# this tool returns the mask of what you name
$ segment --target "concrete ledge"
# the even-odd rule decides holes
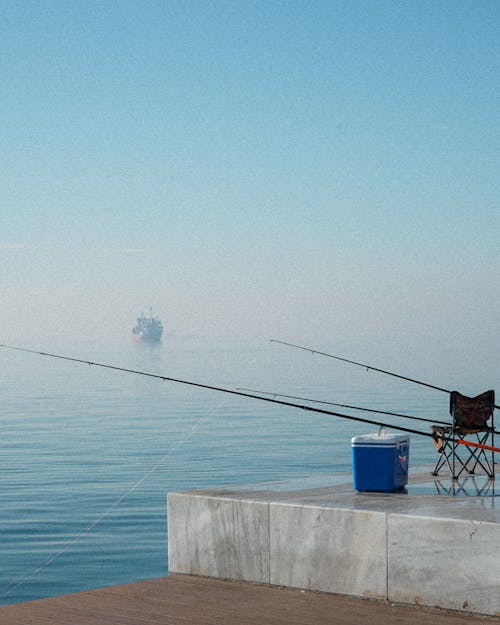
[[[168,497],[169,572],[246,581],[350,595],[383,598],[399,603],[418,604],[500,617],[500,511],[493,487],[488,490],[488,496],[458,496],[442,495],[442,479],[435,485],[428,473],[413,478],[406,494],[356,493],[350,483],[339,484],[338,476],[332,476],[332,486],[287,489],[276,485],[171,493]]]
[[[270,504],[270,584],[360,596],[385,597],[387,572],[386,551],[386,523],[385,514],[351,510],[284,504]]]
[[[500,567],[499,562],[500,524],[465,520],[414,517],[401,515],[387,515],[389,544],[388,557],[388,599],[404,603],[413,603],[494,615],[500,613]]]
[[[269,583],[270,556],[269,541],[269,504],[265,503],[200,495],[170,493],[168,499],[168,523],[169,547],[169,571],[185,574],[264,583]]]

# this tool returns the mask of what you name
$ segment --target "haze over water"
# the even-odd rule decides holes
[[[98,361],[231,388],[241,386],[441,418],[448,414],[447,395],[268,342],[274,338],[328,352],[472,395],[499,386],[500,137],[497,122],[500,97],[500,5],[496,2],[239,2],[10,2],[0,8],[0,54],[2,73],[0,228],[0,343]],[[83,365],[0,350],[0,400],[2,409],[0,599],[7,602],[166,574],[165,495],[173,489],[310,476],[350,470],[350,436],[367,431],[362,425]],[[130,331],[137,315],[151,309],[167,326],[163,344],[157,348],[133,344]],[[434,453],[427,439],[412,438],[411,464],[426,460]]]

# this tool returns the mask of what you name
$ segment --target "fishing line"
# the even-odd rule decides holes
[[[299,349],[315,354],[324,356],[359,366],[364,368],[368,371],[371,370],[407,381],[443,392],[450,394],[452,391],[432,384],[414,379],[392,372],[380,369],[376,367],[361,363],[318,350],[275,339],[270,339],[270,342],[272,342]],[[494,405],[495,408],[500,409],[500,406]]]
[[[138,480],[113,502],[109,507],[77,534],[63,543],[59,550],[51,555],[41,564],[30,573],[15,583],[7,586],[0,593],[0,599],[6,598],[55,562],[59,557],[63,555],[73,546],[77,544],[92,530],[109,516],[130,495],[135,491],[168,460],[172,457],[173,453],[180,447],[190,441],[201,423],[207,421],[207,417],[199,417],[193,425],[185,438],[179,441],[164,455]]]

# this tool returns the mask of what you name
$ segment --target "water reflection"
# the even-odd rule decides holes
[[[434,483],[438,494],[444,495],[475,497],[495,497],[495,480],[491,479],[484,475],[478,476],[473,475],[462,478],[442,480],[437,478]]]
[[[407,489],[408,494],[423,495],[436,495],[460,497],[496,497],[495,486],[495,480],[490,478],[486,475],[471,475],[453,480],[450,478],[443,478],[437,477],[425,482],[409,485]]]

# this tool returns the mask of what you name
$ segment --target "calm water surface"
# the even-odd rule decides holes
[[[24,353],[0,350],[1,366],[2,453],[0,457],[1,529],[0,605],[167,575],[166,494],[171,491],[226,484],[244,484],[333,474],[351,469],[350,437],[377,429],[368,425],[143,377]],[[189,340],[172,339],[157,347],[128,342],[115,346],[36,346],[56,353],[230,388],[247,387],[414,414],[431,418],[446,417],[448,396],[350,366],[270,345],[259,349],[208,349]],[[430,439],[412,435],[410,466],[435,459]]]

